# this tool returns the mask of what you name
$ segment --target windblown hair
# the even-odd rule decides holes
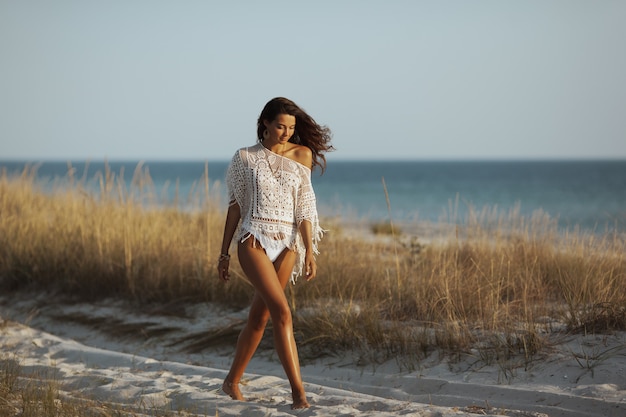
[[[290,139],[290,142],[308,147],[312,151],[313,157],[313,168],[319,166],[323,174],[326,167],[326,160],[324,153],[334,150],[334,147],[330,144],[331,138],[331,131],[327,126],[318,124],[314,119],[292,101],[282,97],[277,97],[269,101],[263,109],[258,119],[257,126],[257,135],[259,142],[263,140],[263,133],[266,128],[263,121],[274,121],[279,114],[287,114],[295,117],[296,121],[295,131],[293,135]]]

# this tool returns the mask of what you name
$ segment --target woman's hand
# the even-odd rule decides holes
[[[230,245],[240,219],[240,206],[235,202],[231,202],[227,212],[227,215],[224,228],[224,232],[221,250],[221,253],[218,260],[218,274],[221,279],[228,282],[230,278],[229,271],[230,256],[228,253]]]
[[[312,251],[306,251],[305,259],[304,263],[306,280],[309,281],[315,278],[317,273],[317,267],[315,257]]]
[[[223,281],[229,281],[230,277],[229,271],[229,267],[230,257],[228,256],[221,255],[218,262],[218,268],[217,266],[219,278],[220,277]]]

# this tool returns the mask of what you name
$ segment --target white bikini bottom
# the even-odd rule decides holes
[[[278,257],[287,247],[288,246],[283,245],[282,247],[278,248],[264,248],[265,251],[267,255],[271,262],[274,262]]]
[[[267,255],[271,262],[274,262],[287,247],[285,244],[283,244],[276,248],[267,248],[263,247],[258,239],[257,239],[253,234],[249,233],[241,239],[241,244],[248,239],[251,238],[253,239],[252,246],[255,247],[258,245],[262,247]]]

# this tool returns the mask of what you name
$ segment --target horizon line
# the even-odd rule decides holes
[[[384,162],[392,163],[397,162],[597,162],[610,161],[615,162],[626,161],[626,156],[582,157],[549,157],[544,157],[456,157],[442,158],[438,157],[406,158],[380,158],[370,157],[333,159],[327,163],[334,162],[344,163],[355,162],[373,162],[377,163]],[[101,158],[24,158],[0,158],[0,164],[5,163],[87,163],[95,162],[98,163],[138,163],[142,162],[147,163],[204,163],[217,162],[222,163],[230,161],[231,157],[219,158],[162,158],[158,157],[152,158],[109,158],[105,157]]]

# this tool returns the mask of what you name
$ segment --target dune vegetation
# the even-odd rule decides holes
[[[419,225],[412,225],[412,233],[401,233],[399,227],[371,227],[382,235],[344,228],[339,220],[327,219],[322,224],[329,230],[322,242],[317,280],[307,283],[302,280],[287,290],[294,314],[296,332],[305,358],[341,351],[352,351],[368,363],[399,357],[408,365],[432,351],[453,355],[474,350],[487,364],[517,358],[523,362],[530,361],[550,343],[554,335],[566,332],[598,332],[626,328],[626,244],[624,235],[609,231],[603,234],[559,230],[553,220],[541,213],[526,219],[514,211],[507,213],[486,209],[472,210],[466,219],[448,219],[438,235],[421,237]],[[146,171],[139,165],[131,181],[124,181],[123,174],[105,171],[88,180],[69,176],[56,183],[39,184],[34,167],[27,167],[19,176],[3,172],[0,179],[0,290],[11,291],[46,289],[52,293],[84,300],[116,296],[137,303],[191,303],[214,302],[243,307],[249,302],[252,290],[239,269],[233,249],[232,278],[229,283],[220,282],[215,269],[222,236],[225,211],[208,177],[201,178],[190,194],[164,204]]]

